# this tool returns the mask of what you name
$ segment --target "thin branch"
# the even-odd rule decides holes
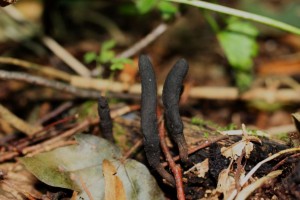
[[[7,57],[0,57],[0,63],[5,64],[15,65],[16,66],[27,69],[28,70],[32,70],[47,76],[58,79],[63,80],[69,82],[71,79],[71,75],[63,71],[55,69],[55,68],[47,66],[41,65],[23,60],[15,58]]]
[[[59,106],[54,110],[49,113],[37,121],[37,124],[42,124],[57,116],[65,111],[69,109],[73,106],[73,102],[69,101],[65,102]]]
[[[47,140],[42,143],[41,143],[31,146],[24,148],[22,151],[23,154],[26,154],[35,150],[41,148],[41,149],[51,144],[53,144],[63,140],[75,134],[80,131],[84,130],[85,129],[91,125],[94,125],[99,123],[99,118],[96,118],[92,119],[87,119],[81,122],[71,129],[68,130],[62,134],[59,135],[51,139]],[[113,119],[119,116],[135,110],[139,108],[138,106],[126,106],[124,107],[119,109],[111,112],[111,116]]]
[[[7,108],[0,104],[0,117],[15,128],[20,131],[24,133],[29,136],[33,134],[39,130],[42,128],[39,126],[33,126],[29,124],[20,118],[15,115],[9,110]]]
[[[0,70],[0,79],[7,80],[15,80],[24,81],[29,83],[52,88],[70,93],[83,98],[97,98],[100,96],[99,92],[95,91],[87,90],[78,88],[64,83],[52,80],[48,80],[40,77],[21,72],[11,72],[3,70]]]
[[[28,154],[26,155],[30,157],[31,157],[40,153],[50,151],[57,148],[62,147],[78,144],[78,142],[74,140],[69,140],[71,141],[61,141],[47,145],[42,147],[43,148],[32,149],[32,152]]]
[[[228,136],[220,136],[212,140],[208,140],[204,141],[201,145],[197,146],[198,147],[190,148],[188,151],[188,155],[192,154],[198,151],[211,145],[212,144],[222,140],[228,139]],[[175,162],[179,160],[180,158],[179,156],[175,156],[174,158],[173,156],[173,159]],[[162,164],[165,168],[168,164],[166,161]]]
[[[163,152],[175,178],[177,192],[177,196],[178,200],[185,200],[185,196],[183,187],[182,176],[182,171],[179,165],[176,165],[170,153],[166,143],[165,140],[165,131],[164,122],[162,121],[159,126],[159,134],[161,146]]]
[[[189,94],[189,98],[202,99],[227,100],[246,100],[244,101],[253,100],[264,100],[270,103],[277,102],[285,103],[292,102],[300,102],[300,98],[299,91],[294,89],[285,89],[271,90],[267,88],[254,88],[240,95],[238,88],[234,87],[226,87],[198,86],[190,89]],[[101,91],[108,91],[118,93],[127,92],[127,94],[141,94],[141,84],[134,84],[128,87],[123,84],[123,83],[115,81],[103,80],[88,78],[81,77],[77,76],[72,76],[71,81],[71,85],[82,88],[89,89],[93,89]],[[158,86],[158,95],[162,96],[162,86]]]
[[[133,153],[143,145],[143,141],[144,140],[140,139],[124,154],[123,158],[122,156],[122,161],[124,161],[130,157]]]
[[[128,49],[116,56],[119,57],[124,58],[128,58],[134,55],[142,49],[149,45],[152,42],[156,39],[167,30],[168,26],[164,23],[162,23],[159,25],[153,30],[145,37],[139,41],[135,44],[133,45]]]
[[[286,31],[292,33],[300,35],[300,29],[294,26],[275,20],[270,18],[255,14],[235,9],[224,6],[219,5],[202,1],[190,0],[163,0],[173,2],[186,4],[205,9],[213,11],[238,17],[257,22],[270,26]]]
[[[94,99],[99,97],[99,93],[92,90],[102,91],[109,91],[113,93],[112,96],[117,96],[120,98],[133,98],[132,95],[137,95],[141,93],[141,84],[134,84],[128,87],[121,82],[115,81],[91,78],[87,78],[78,76],[70,76],[70,85],[58,81],[50,80],[24,73],[18,72],[9,72],[4,70],[0,70],[0,79],[7,80],[18,80],[30,83],[53,88],[59,90],[68,92],[82,98],[90,98]],[[190,98],[200,99],[223,100],[242,100],[246,101],[253,100],[263,100],[271,103],[276,102],[285,103],[300,102],[299,90],[285,88],[276,90],[271,90],[267,88],[254,88],[242,94],[239,94],[238,88],[232,87],[224,87],[198,86],[190,89],[189,94]],[[158,95],[162,95],[162,86],[158,86]]]
[[[49,37],[45,36],[41,38],[42,41],[53,53],[67,64],[76,72],[80,75],[84,77],[90,77],[91,73],[83,64],[67,51],[58,43],[53,39]]]

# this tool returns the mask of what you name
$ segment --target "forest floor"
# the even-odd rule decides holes
[[[146,15],[139,18],[132,16],[125,17],[115,11],[113,5],[95,6],[92,2],[80,11],[87,14],[88,20],[82,16],[74,17],[70,12],[80,8],[69,6],[63,16],[55,3],[50,8],[35,1],[24,1],[12,9],[0,9],[1,29],[11,28],[12,32],[0,34],[0,199],[118,199],[300,199],[299,125],[300,97],[300,37],[292,34],[262,29],[257,41],[259,50],[250,73],[253,79],[251,85],[244,90],[236,86],[236,73],[227,61],[214,33],[198,9],[185,8],[184,13],[167,23],[161,21],[157,13]],[[149,164],[148,152],[144,150],[145,138],[141,130],[141,79],[139,71],[139,57],[143,53],[150,58],[157,80],[157,134],[162,151],[157,158],[168,174],[175,177],[176,185],[172,184]],[[184,126],[183,134],[187,144],[188,160],[180,159],[178,147],[171,132],[164,127],[164,112],[167,108],[162,101],[162,88],[169,72],[177,61],[183,58],[189,63],[189,70],[184,80],[180,100],[175,110],[179,112]],[[116,61],[118,65],[112,60],[103,64],[97,58],[113,53],[113,58],[131,58],[131,62]],[[106,98],[109,107],[103,106],[103,117],[99,120],[98,98]],[[36,8],[35,15],[25,11]],[[105,21],[107,16],[117,24]],[[148,100],[154,95],[144,94]],[[102,15],[95,15],[99,10],[103,11]],[[47,35],[41,34],[39,29],[43,29]],[[16,17],[20,11],[24,16]],[[102,20],[93,21],[95,16]]]

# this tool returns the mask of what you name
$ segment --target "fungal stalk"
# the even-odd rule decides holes
[[[160,162],[160,157],[161,153],[160,144],[158,133],[157,114],[156,115],[157,101],[157,91],[156,78],[153,69],[152,65],[148,57],[142,54],[139,58],[139,71],[141,79],[142,92],[141,97],[141,126],[142,132],[144,139],[144,148],[148,162],[149,162],[150,166],[157,170],[157,172],[171,184],[174,186],[175,185],[175,181],[172,175],[167,172],[164,168]]]
[[[99,127],[100,125],[100,130],[104,138],[105,138],[111,142],[114,142],[113,133],[113,128],[112,119],[111,119],[109,106],[107,101],[106,98],[102,97],[101,96],[98,100],[98,113],[100,120]]]
[[[167,76],[163,88],[163,92],[162,97],[163,103],[165,110],[164,115],[166,123],[166,127],[168,132],[171,136],[174,141],[177,145],[179,149],[179,154],[182,161],[186,162],[188,158],[188,149],[186,141],[183,134],[183,130],[184,126],[180,116],[179,109],[179,102],[183,87],[183,81],[188,71],[189,66],[185,59],[179,59],[173,67]]]

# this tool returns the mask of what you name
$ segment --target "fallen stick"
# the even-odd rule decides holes
[[[71,76],[69,84],[62,82],[53,80],[49,80],[39,76],[36,76],[21,72],[13,72],[2,70],[0,70],[0,79],[7,80],[17,80],[29,83],[48,87],[68,92],[83,98],[90,98],[94,99],[99,97],[99,92],[107,91],[115,93],[124,94],[128,98],[129,94],[133,95],[137,95],[141,94],[141,84],[134,84],[128,87],[121,82],[101,79],[90,78],[86,78],[78,76]],[[300,103],[300,98],[299,91],[294,89],[289,89],[285,88],[276,90],[272,90],[267,88],[257,88],[251,89],[242,94],[239,94],[238,88],[230,87],[197,86],[190,89],[189,94],[189,98],[199,99],[222,100],[242,100],[246,101],[255,100],[263,100],[269,103],[279,102],[280,103]],[[158,95],[162,96],[162,86],[158,86]]]

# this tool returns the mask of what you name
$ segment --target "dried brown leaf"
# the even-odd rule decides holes
[[[104,177],[105,183],[105,200],[126,200],[126,196],[122,181],[120,179],[117,175],[117,171],[114,166],[109,160],[105,159],[104,158],[102,165],[102,169]]]
[[[223,170],[222,170],[219,175],[218,182],[216,190],[221,193],[223,193],[224,199],[228,199],[228,198],[232,193],[235,189],[235,180],[233,175],[231,174],[230,173],[230,168],[228,168]]]
[[[243,140],[242,140],[228,147],[222,147],[221,150],[221,154],[227,158],[231,158],[235,160],[242,154],[243,150],[244,149],[245,149],[246,155],[246,157],[249,157],[251,152],[253,149],[253,144],[254,143]]]
[[[209,168],[209,161],[207,157],[205,160],[201,162],[196,164],[191,168],[185,172],[184,173],[184,174],[191,173],[195,174],[200,178],[204,178],[206,173],[208,172]]]
[[[8,163],[0,165],[0,169],[1,175],[3,175],[0,186],[0,199],[3,200],[8,200],[6,199],[13,200],[11,199],[18,200],[23,200],[30,195],[31,197],[35,197],[36,199],[40,199],[42,195],[34,188],[34,186],[37,181],[37,179],[22,166],[21,165],[17,165],[13,163]]]

